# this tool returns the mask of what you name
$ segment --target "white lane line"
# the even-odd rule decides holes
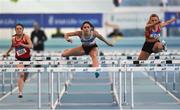
[[[180,104],[180,99],[173,94],[168,90],[160,83],[157,81],[155,81],[155,79],[151,76],[147,75],[148,72],[142,72],[143,74],[147,76],[150,80],[154,81],[162,90],[166,92],[173,98],[177,101],[178,104]]]
[[[11,91],[9,92],[2,97],[0,98],[0,102],[10,95],[11,95]],[[36,74],[31,77],[32,78],[27,79],[27,83],[28,82],[32,79],[33,79],[38,75]],[[18,90],[18,87],[16,87],[12,90],[12,94],[13,93]]]

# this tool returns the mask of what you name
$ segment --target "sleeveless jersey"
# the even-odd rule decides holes
[[[15,47],[15,57],[18,58],[30,58],[30,49],[22,46],[15,46],[17,45],[13,46]],[[19,40],[17,40],[15,36],[13,36],[15,43],[16,44],[20,43],[25,44],[27,44],[27,40],[26,42],[24,38],[25,35],[22,36],[24,37]]]
[[[84,37],[84,34],[82,30],[82,37],[81,35],[80,39],[82,43],[82,44],[87,46],[92,45],[96,43],[95,38],[93,35],[93,31],[91,31],[91,35],[87,37]]]
[[[145,35],[147,39],[156,39],[160,37],[161,29],[159,25],[157,30],[154,30],[151,28],[145,32]]]

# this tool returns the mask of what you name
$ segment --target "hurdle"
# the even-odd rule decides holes
[[[99,67],[95,68],[91,67],[92,68],[88,67],[69,67],[55,68],[53,67],[47,68],[47,71],[52,73],[52,75],[55,71],[55,73],[72,72],[119,72],[117,73],[121,74],[121,72],[126,71],[131,73],[130,80],[131,78],[130,82],[130,86],[131,90],[130,88],[131,96],[131,108],[134,108],[134,97],[133,76],[134,73],[132,72],[140,72],[145,71],[143,72],[152,71],[179,71],[180,69],[180,67],[179,66],[175,67],[174,66],[166,67],[149,67],[143,66],[145,67],[129,67],[125,69],[124,67]],[[119,88],[118,91],[120,92],[116,92],[114,93],[115,95],[117,104],[121,107],[122,104],[121,99],[122,101],[121,96],[121,86],[119,85],[118,88]],[[122,84],[121,81],[121,75],[119,75],[119,84],[121,84]],[[53,95],[52,93],[51,96],[51,101],[54,101],[52,100],[54,96]],[[58,99],[59,101],[61,100],[59,99]],[[53,102],[50,103],[53,104]],[[51,90],[53,90],[52,88]],[[53,91],[52,92],[53,94]],[[118,93],[120,94],[117,94]]]
[[[127,55],[125,56],[130,55],[138,55],[140,51],[141,50],[121,50],[123,51],[118,51],[104,52],[100,51],[100,54],[103,54],[105,56],[120,55],[120,56],[123,55]],[[60,51],[54,51],[56,52],[52,51],[54,52],[50,51],[40,52],[32,51],[32,55],[35,56],[60,56],[62,52]],[[170,55],[174,54],[179,55],[180,53],[178,49],[174,49],[173,50],[169,50],[166,52],[162,52],[158,54],[162,55]],[[0,55],[1,57],[1,53]]]
[[[15,72],[26,72],[37,73],[38,75],[38,80],[37,78],[38,82],[38,103],[37,101],[39,110],[41,107],[41,73],[45,71],[44,68],[0,68],[0,72],[4,72],[8,73]],[[1,100],[2,100],[6,97],[2,97]]]
[[[55,56],[33,56],[32,55],[31,60],[39,61],[54,60],[75,60],[86,59],[90,59],[90,57],[88,56],[72,56],[65,58],[67,57]],[[130,59],[128,60],[132,59],[134,60],[138,59],[138,55],[117,55],[111,54],[113,55],[105,55],[101,56],[101,55],[98,56],[99,60],[103,59],[107,60],[116,59],[123,59],[121,60]],[[163,54],[165,55],[157,54],[153,54],[148,58],[152,60],[155,59],[180,59],[180,54]],[[5,61],[9,60],[13,61],[11,60],[15,60],[15,57],[14,56],[10,56],[5,58],[2,56],[0,56],[0,58],[3,62],[4,59]]]
[[[79,72],[94,72],[98,71],[105,72],[114,72],[114,71],[118,72],[119,70],[118,68],[112,67],[104,67],[100,68],[86,67],[63,67],[59,68],[53,67],[49,67],[48,69],[47,67],[47,72],[50,72],[53,77],[52,73],[53,74],[55,73],[60,74],[64,73]],[[53,99],[54,95],[53,97],[53,91],[51,91],[52,95],[51,93],[51,105],[54,105],[54,106],[51,107],[51,109],[52,107],[53,109],[55,105],[54,102],[53,101],[54,97]],[[62,96],[58,96],[58,100],[60,104],[61,103],[60,100]],[[116,101],[118,100],[117,97],[117,95],[115,95],[116,97]],[[53,88],[50,89],[53,90]],[[53,83],[52,81],[51,84]],[[52,76],[51,78],[53,78]],[[52,85],[51,87],[53,87]],[[63,94],[62,92],[61,94]]]
[[[122,94],[121,89],[122,89],[120,85],[122,84],[121,81],[121,76],[122,72],[126,71],[131,73],[130,79],[131,79],[130,85],[131,87],[131,108],[134,108],[134,99],[133,75],[134,73],[132,72],[152,71],[179,71],[180,69],[180,67],[179,66],[173,67],[175,66],[163,67],[151,67],[144,66],[140,67],[129,67],[125,69],[124,67],[89,67],[63,67],[59,68],[55,67],[49,67],[47,68],[47,72],[50,72],[52,77],[50,78],[52,79],[51,82],[51,108],[55,108],[55,103],[53,102],[54,98],[54,94],[53,84],[54,86],[53,79],[53,75],[54,73],[61,74],[67,72],[115,72],[119,74],[119,85],[117,89],[113,89],[115,90],[114,94],[116,101],[116,102],[121,108],[122,103],[121,94]],[[34,72],[39,74],[38,77],[38,88],[39,86],[38,93],[38,108],[41,108],[41,91],[40,87],[41,83],[40,81],[41,75],[40,73],[45,71],[44,68],[0,68],[0,71],[3,72]],[[62,96],[62,92],[58,93],[59,94],[58,99],[59,103]],[[60,78],[56,78],[58,79],[57,83],[59,83]],[[58,92],[60,89],[61,88],[58,88]],[[118,93],[120,94],[117,94]]]
[[[177,64],[179,67],[180,63],[180,60],[163,60],[157,59],[155,60],[122,60],[120,61],[121,63],[120,62],[121,66],[120,64],[121,67],[124,66],[125,70],[126,70],[124,76],[125,77],[124,80],[124,91],[123,98],[124,96],[123,104],[126,105],[127,105],[126,98],[127,91],[126,86],[126,77],[127,71],[126,69],[129,68],[128,65],[138,66],[139,65],[143,66],[147,65],[145,66],[149,67],[153,65],[155,66],[158,65],[163,65],[168,68],[169,66],[166,65],[171,65],[175,67],[176,67]],[[168,74],[165,70],[163,73],[165,74],[165,90],[167,93],[168,78]],[[177,72],[178,71],[173,71],[173,90],[175,90],[176,80],[175,75]],[[157,71],[155,71],[154,74],[154,80],[156,84],[158,83],[157,80]],[[147,70],[146,72],[148,72]]]

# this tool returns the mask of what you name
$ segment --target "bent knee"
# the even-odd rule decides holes
[[[61,57],[66,57],[64,53],[63,54],[62,52]]]
[[[64,51],[61,55],[63,57],[67,57],[67,55]]]

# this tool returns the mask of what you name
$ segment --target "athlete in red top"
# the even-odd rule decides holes
[[[7,57],[9,54],[13,49],[14,47],[15,49],[15,56],[16,60],[23,61],[30,61],[30,48],[32,48],[32,43],[29,36],[23,33],[24,27],[22,24],[16,24],[15,29],[16,33],[17,34],[13,35],[12,40],[12,44],[8,51],[2,56]],[[27,78],[28,73],[20,73],[20,78],[18,79],[19,95],[19,96],[17,97],[22,98],[22,94],[23,86],[24,83]],[[24,67],[24,65],[17,65],[17,67]]]
[[[147,60],[148,58],[151,54],[152,53],[157,53],[162,51],[164,47],[162,43],[160,42],[159,37],[160,39],[161,28],[164,27],[169,24],[175,21],[178,17],[178,13],[176,13],[176,17],[171,19],[164,22],[161,22],[159,19],[158,15],[154,14],[151,15],[148,22],[147,23],[145,29],[145,36],[146,40],[144,44],[140,54],[138,58],[140,60]]]

